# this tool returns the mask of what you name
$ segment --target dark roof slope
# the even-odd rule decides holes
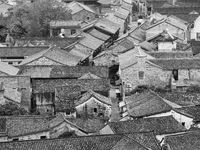
[[[183,58],[192,58],[193,56],[192,52],[190,51],[179,51],[165,52],[157,52],[153,51],[155,52],[147,52],[147,54],[151,55],[153,57],[160,59],[168,59]]]
[[[160,96],[155,93],[148,90],[141,93],[136,93],[130,96],[125,97],[125,101],[128,111],[129,115],[132,117],[136,118],[140,117],[149,116],[153,115],[167,112],[171,110],[172,109]]]
[[[183,20],[188,22],[189,23],[194,23],[194,22],[199,16],[199,14],[174,14],[175,16]]]
[[[7,133],[9,137],[14,137],[22,135],[33,134],[39,132],[47,131],[49,129],[48,120],[47,122],[46,118],[38,116],[15,116],[13,117],[6,117],[6,127]]]
[[[185,93],[181,92],[162,92],[158,93],[160,96],[167,100],[175,103],[183,107],[189,106],[200,105],[200,94],[198,93],[191,93],[183,92]]]
[[[88,73],[94,74],[95,75],[101,78],[108,78],[108,67],[102,66],[75,66],[71,67],[63,66],[54,66],[51,71],[50,76],[52,78],[56,77],[56,78],[60,77],[61,78],[79,78],[84,75]]]
[[[200,148],[200,132],[196,132],[197,131],[193,132],[190,132],[182,134],[170,136],[167,136],[165,139],[165,144],[166,142],[169,146],[171,150],[199,150]]]
[[[85,136],[69,138],[57,139],[36,140],[26,141],[6,142],[1,143],[1,148],[6,150],[9,149],[13,149],[13,146],[15,150],[123,150],[121,149],[128,150],[147,150],[149,149],[137,142],[133,139],[125,135],[99,135],[97,136]],[[157,150],[159,149],[154,149]]]
[[[20,66],[19,68],[20,70],[18,74],[19,75],[27,76],[31,76],[33,78],[75,78],[75,79],[79,78],[88,73],[90,73],[97,76],[101,78],[108,78],[108,68],[104,66],[41,66],[35,65],[37,66]]]
[[[110,88],[109,80],[107,79],[44,79],[46,80],[38,79],[34,79],[32,83],[33,88],[33,92],[36,93],[54,92],[55,91],[55,87],[67,85],[77,85],[81,86],[81,91],[86,91],[90,89],[97,92],[98,91],[105,91],[105,92],[109,90]]]
[[[115,122],[109,122],[108,124],[113,132],[117,134],[124,133],[144,132],[152,132],[152,131],[157,135],[159,135],[173,133],[186,131],[186,129],[181,125],[171,116],[167,116],[163,117],[147,118],[145,118],[137,119],[125,121]]]
[[[200,59],[196,58],[195,59],[191,58],[181,58],[179,59],[154,59],[148,60],[151,62],[163,68],[164,69],[170,70],[177,69],[200,69]]]
[[[48,49],[48,47],[0,47],[0,57],[19,57],[30,56],[40,52],[46,49]]]
[[[169,14],[174,14],[178,13],[181,14],[179,13],[184,14],[188,14],[193,11],[195,11],[199,13],[200,13],[200,8],[199,10],[200,7],[171,7],[167,8],[156,8],[155,11],[164,15]]]
[[[62,38],[58,37],[50,38],[33,38],[29,37],[31,38],[26,38],[18,39],[16,40],[16,44],[17,46],[21,46],[21,47],[29,45],[30,42],[30,45],[35,46],[41,46],[41,45],[43,46],[56,45],[57,47],[64,48],[74,43],[79,40],[81,39],[79,38]]]

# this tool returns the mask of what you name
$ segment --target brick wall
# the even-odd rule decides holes
[[[134,88],[140,85],[147,85],[159,87],[164,87],[170,83],[171,71],[163,71],[162,69],[152,65],[152,64],[147,63],[143,64],[138,63],[136,64],[131,66],[123,70],[121,70],[121,75],[122,81],[126,83],[127,84],[131,84],[132,86],[132,88]],[[144,71],[144,77],[143,79],[139,79],[139,71]],[[140,66],[143,65],[145,66]]]
[[[103,117],[110,117],[111,113],[111,106],[109,106],[97,101],[93,96],[92,98],[90,98],[87,102],[87,103],[82,104],[77,107],[76,106],[77,116],[81,116],[96,117],[100,117],[101,114],[103,114]],[[96,113],[94,109],[96,108]]]

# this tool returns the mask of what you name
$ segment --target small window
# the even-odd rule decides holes
[[[185,126],[185,122],[182,122],[182,126],[186,127]]]
[[[14,63],[12,62],[8,62],[8,64],[12,65]]]
[[[11,140],[13,141],[19,141],[19,139],[17,138],[15,139]]]
[[[87,20],[90,20],[90,17],[87,17]]]
[[[46,136],[40,136],[40,139],[46,139]]]
[[[138,76],[139,74],[139,79],[144,79],[144,71],[139,71]]]
[[[94,113],[97,113],[97,108],[94,108]]]
[[[200,33],[197,33],[197,37],[196,35],[197,41],[200,41]]]
[[[76,30],[75,29],[71,29],[71,35],[76,33]]]

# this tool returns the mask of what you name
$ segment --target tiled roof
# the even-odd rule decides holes
[[[126,38],[123,40],[123,41],[113,47],[112,52],[114,55],[118,55],[127,51],[131,49],[132,48],[134,48],[135,44],[131,41]]]
[[[177,0],[175,4],[181,7],[199,7],[200,5],[200,1],[198,0]]]
[[[110,36],[103,33],[99,31],[94,28],[95,29],[93,29],[88,33],[95,37],[101,40],[106,41],[110,38]]]
[[[120,28],[121,27],[117,24],[105,18],[102,18],[98,20],[96,24],[95,22],[95,27],[99,28],[104,31],[108,32],[112,34],[115,34]]]
[[[151,62],[163,68],[164,69],[168,70],[177,69],[199,69],[200,67],[200,59],[196,58],[198,59],[194,58],[196,59],[192,58],[179,58],[175,59],[154,59],[148,60]]]
[[[104,66],[44,66],[38,65],[40,66],[35,65],[37,66],[21,66],[19,67],[20,71],[19,71],[18,75],[29,76],[30,76],[33,78],[79,78],[88,73],[94,74],[95,75],[101,78],[108,78],[108,68]]]
[[[121,7],[116,11],[114,13],[115,16],[125,20],[126,19],[127,19],[130,13],[129,11]]]
[[[95,50],[99,48],[100,46],[104,44],[104,41],[94,37],[91,35],[86,33],[82,33],[82,35],[85,37],[83,39],[79,41],[79,45],[80,44],[89,48],[93,50]]]
[[[78,2],[74,1],[70,2],[72,3],[67,4],[67,6],[70,10],[72,15],[82,11],[83,10],[89,11],[91,13],[95,13],[90,7]]]
[[[67,28],[71,27],[76,28],[81,28],[80,23],[80,21],[66,20],[68,21],[61,21],[57,20],[59,21],[51,21],[50,23],[50,27],[57,28],[55,27],[63,28]]]
[[[138,45],[142,46],[140,47],[146,51],[156,51],[157,50],[157,46],[155,44],[145,41],[143,42],[142,42]]]
[[[174,14],[175,16],[189,23],[194,23],[194,22],[199,16],[199,14]]]
[[[78,64],[81,60],[81,58],[72,54],[71,54],[68,52],[60,49],[54,46],[50,48],[42,51],[31,56],[23,60],[20,64],[21,65],[25,65],[34,61],[40,58],[45,57],[49,59],[54,61],[63,65],[74,66]]]
[[[30,56],[42,51],[48,48],[49,47],[0,47],[0,57],[19,57]]]
[[[142,55],[147,56],[147,59],[154,59],[154,58],[146,53],[139,47],[140,48],[135,47],[135,48],[128,51],[122,54],[121,54],[118,56],[119,60],[120,69],[124,69],[133,65],[137,63],[137,57],[135,56],[139,55]]]
[[[165,138],[165,143],[168,144],[171,150],[199,150],[200,148],[200,133],[198,132],[189,132],[185,133],[176,135],[168,136]]]
[[[152,131],[156,134],[154,135],[159,135],[173,133],[186,131],[186,129],[181,125],[171,116],[166,116],[164,117],[146,118],[137,119],[125,121],[115,122],[109,122],[108,124],[113,132],[117,134],[125,133],[144,132],[152,132]]]
[[[49,129],[48,122],[45,118],[38,116],[16,116],[12,117],[6,117],[6,127],[8,136],[10,137],[21,136],[19,135],[33,134],[39,132],[47,131]]]
[[[31,44],[30,47],[35,46],[46,47],[52,45],[56,45],[58,47],[64,48],[74,43],[80,39],[81,38],[66,38],[55,37],[51,38],[28,38],[16,39],[16,45],[21,47],[28,46],[30,45],[28,44]]]
[[[152,37],[150,37],[146,40],[149,42],[154,41],[152,42],[163,41],[174,41],[178,38],[176,36],[172,35],[169,31],[165,30],[161,31],[163,32],[157,34]]]
[[[159,145],[155,136],[153,132],[142,132],[144,133],[140,132],[141,133],[137,132],[139,133],[127,134],[125,135],[127,136],[135,141],[148,148],[153,150],[157,150],[160,149],[160,145]]]
[[[147,52],[147,54],[151,55],[153,57],[160,59],[169,59],[184,58],[192,58],[193,56],[192,52],[190,51],[179,51],[165,52],[157,52],[153,51],[155,52]]]
[[[199,13],[200,13],[200,11],[199,7],[170,7],[168,8],[156,8],[155,11],[164,15],[167,14],[174,14],[178,13],[181,14],[179,13],[184,14],[188,14],[193,11],[195,11]]]
[[[50,77],[53,78],[79,78],[88,73],[94,74],[95,75],[101,78],[108,78],[108,67],[102,66],[75,66],[71,67],[67,66],[54,66],[50,74]]]
[[[1,143],[1,148],[6,150],[15,148],[15,150],[65,150],[115,150],[142,150],[146,150],[150,149],[142,145],[133,139],[132,139],[125,135],[96,135],[94,136],[85,136],[69,138],[55,139],[38,140],[26,141],[5,142]],[[157,150],[159,149],[154,149]]]
[[[39,80],[33,80],[33,91],[34,93],[49,92],[53,92],[55,91],[55,87],[67,85],[80,85],[81,87],[81,91],[86,91],[90,89],[96,92],[100,91],[104,91],[106,92],[110,89],[109,80],[107,79],[50,79],[42,80],[37,79]]]
[[[74,47],[69,51],[69,53],[82,58],[81,61],[83,61],[88,58],[88,57],[92,54],[88,52],[83,49],[78,48]]]
[[[175,108],[174,111],[178,112],[189,117],[194,119],[194,121],[199,122],[200,120],[200,106],[193,106],[189,107],[185,107],[179,108]]]
[[[131,37],[139,41],[140,42],[142,42],[146,40],[146,31],[138,27],[137,28],[130,32],[129,35]]]
[[[163,93],[158,93],[160,96],[167,100],[177,104],[183,107],[189,106],[200,105],[200,94],[198,93],[190,93],[184,92],[186,93],[179,92],[181,93],[177,92],[161,92]]]
[[[13,66],[3,62],[0,62],[0,72],[2,72],[9,75],[16,75],[18,73],[19,69]]]
[[[158,114],[169,112],[172,108],[159,96],[155,93],[148,90],[141,93],[137,93],[130,96],[125,97],[125,101],[128,111],[128,112],[130,116],[135,118],[140,117],[149,116],[153,115]]]
[[[79,127],[85,131],[85,132],[90,133],[98,133],[100,130],[101,129],[105,126],[105,121],[98,119],[92,118],[94,119],[85,119],[77,118],[71,119],[73,118],[69,119],[71,118],[67,119],[68,120],[75,125]]]
[[[86,102],[92,97],[96,98],[96,99],[102,103],[107,104],[105,105],[110,105],[111,107],[112,102],[111,104],[111,99],[102,95],[99,94],[91,90],[88,90],[87,92],[83,94],[79,100],[74,104],[77,106],[78,106]]]

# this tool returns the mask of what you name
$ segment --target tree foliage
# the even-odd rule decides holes
[[[5,105],[0,105],[0,116],[17,115],[26,115],[29,113],[24,109],[15,104],[8,102],[10,103],[3,104]]]
[[[20,36],[44,37],[48,37],[49,35],[49,22],[52,20],[70,20],[71,16],[69,12],[64,4],[55,0],[38,0],[31,3],[23,2],[23,1],[17,4],[10,13],[10,18],[11,16],[10,23],[10,31],[12,35],[22,37]]]

